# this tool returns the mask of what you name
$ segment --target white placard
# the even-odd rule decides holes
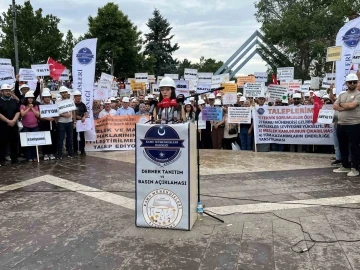
[[[135,79],[136,83],[147,83],[148,81],[148,73],[135,73]]]
[[[268,80],[268,73],[266,72],[254,72],[255,80],[255,82],[267,82]]]
[[[189,80],[189,91],[196,91],[197,89],[198,81],[196,80]]]
[[[182,94],[186,97],[189,96],[189,81],[185,80],[174,80],[174,81],[176,85],[176,96],[180,95],[178,94]]]
[[[99,81],[97,87],[94,91],[94,99],[101,100],[105,100],[109,98],[109,94],[112,94],[111,89],[112,91],[112,82],[108,81]],[[117,92],[117,89],[116,90]]]
[[[52,143],[51,138],[50,131],[43,131],[41,132],[20,132],[20,138],[21,146],[23,147],[34,146],[47,145],[51,145]]]
[[[219,84],[227,82],[231,81],[230,80],[230,76],[227,72],[226,74],[214,75],[213,74],[212,83],[215,84]]]
[[[209,92],[211,89],[211,85],[209,84],[198,84],[197,86],[196,93],[201,94],[203,94],[205,92]]]
[[[335,83],[336,74],[334,73],[335,74],[330,73],[326,73],[326,75],[323,79],[322,84],[322,88],[329,88],[332,83]]]
[[[313,89],[320,89],[320,78],[318,77],[311,77],[311,81],[310,88]]]
[[[302,85],[300,91],[304,93],[307,92],[309,92],[310,88],[310,85]]]
[[[152,94],[160,94],[159,84],[152,84],[151,89],[152,87],[151,91],[152,89]]]
[[[313,114],[313,105],[308,105],[306,106],[295,107],[269,106],[255,107],[253,111],[254,131],[256,144],[266,143],[289,144],[318,145],[333,145],[333,128],[324,126],[323,124],[312,124]]]
[[[235,93],[225,93],[222,97],[222,103],[225,105],[231,105],[237,103],[237,94]]]
[[[185,68],[184,71],[184,79],[187,80],[197,80],[197,75],[198,71],[197,69],[193,69]]]
[[[165,76],[158,76],[157,79],[157,84],[161,83],[160,82],[164,77]]]
[[[15,78],[14,69],[12,66],[6,65],[0,65],[0,86],[3,84],[12,84],[15,82]]]
[[[206,129],[206,121],[201,119],[202,116],[200,115],[199,114],[198,127],[199,130]]]
[[[289,81],[282,81],[281,80],[280,85],[286,86],[288,88],[288,92],[291,94],[296,93],[294,92],[299,91],[301,90],[302,80],[291,80]]]
[[[1,58],[0,59],[0,66],[12,66],[11,61],[11,59]]]
[[[192,169],[196,167],[195,152],[196,147],[195,126],[187,124],[177,125],[158,125],[136,124],[136,176],[136,226],[143,227],[190,230],[196,219],[196,170]]]
[[[83,123],[81,120],[77,120],[76,125],[76,131],[79,132],[88,131],[92,129],[92,125],[91,121],[93,121],[92,119],[88,118],[87,117]]]
[[[318,120],[317,123],[324,124],[331,124],[333,123],[334,111],[335,110],[321,109],[318,116]]]
[[[70,79],[69,77],[70,71],[67,69],[65,69],[60,75],[59,80],[62,81],[66,81]]]
[[[156,79],[155,75],[148,75],[148,83],[156,83]]]
[[[73,111],[76,110],[76,106],[73,100],[69,99],[67,99],[65,100],[57,101],[56,103],[58,107],[59,113],[60,114]]]
[[[210,84],[212,83],[213,73],[205,72],[198,72],[198,83],[201,84]]]
[[[355,64],[360,64],[360,50],[355,50],[352,57],[352,63]]]
[[[33,81],[37,80],[37,77],[34,70],[30,69],[20,68],[19,73],[20,77],[19,78],[20,81]]]
[[[272,84],[267,87],[267,90],[271,99],[282,99],[283,97],[288,95],[288,88],[285,86],[278,85]]]
[[[311,80],[304,80],[303,85],[309,85],[310,87],[311,83]]]
[[[59,113],[57,104],[51,104],[47,105],[39,105],[40,117],[40,118],[57,117],[59,116]]]
[[[293,80],[294,78],[294,67],[279,67],[281,68],[277,68],[277,80],[282,80],[286,81],[287,80]]]
[[[228,107],[228,115],[227,122],[230,123],[250,124],[251,122],[251,107]]]
[[[101,74],[100,81],[104,81],[113,82],[114,78],[115,77],[111,75],[103,72]]]
[[[179,74],[164,74],[164,77],[168,77],[174,80],[179,80]]]
[[[244,86],[244,95],[247,97],[254,97],[254,98],[258,97],[262,95],[264,95],[264,84],[262,83],[246,83]]]
[[[48,76],[50,75],[50,71],[49,66],[48,64],[37,64],[35,65],[31,65],[31,70],[32,68],[35,72],[36,76]]]

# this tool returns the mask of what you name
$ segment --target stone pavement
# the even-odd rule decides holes
[[[192,269],[360,269],[360,242],[347,243],[335,241],[360,239],[360,210],[322,206],[313,206],[278,204],[268,204],[254,200],[274,202],[295,201],[303,203],[316,202],[359,208],[360,199],[360,178],[349,178],[344,175],[332,174],[329,155],[277,153],[254,153],[212,150],[201,152],[202,174],[202,199],[208,210],[218,213],[245,212],[256,208],[257,214],[235,214],[222,217],[226,223],[221,223],[207,216],[203,221],[197,221],[192,231],[181,231],[137,228],[132,204],[134,196],[134,152],[122,152],[97,153],[71,160],[65,159],[61,161],[0,167],[0,269]],[[310,251],[299,254],[292,251],[291,246],[300,240],[309,238],[301,230],[300,226],[283,220],[264,212],[268,209],[282,217],[301,223],[305,231],[309,232],[314,239],[335,242],[330,244],[317,244]],[[302,242],[297,248],[305,249],[306,245]]]

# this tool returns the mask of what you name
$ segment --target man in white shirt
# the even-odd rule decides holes
[[[115,116],[116,114],[116,110],[112,109],[111,106],[111,102],[110,100],[106,100],[104,104],[104,108],[99,114],[99,118],[101,118],[109,115],[111,116]]]
[[[129,107],[129,99],[128,97],[124,97],[122,101],[122,107],[117,110],[116,115],[120,116],[131,115],[135,115],[135,112],[133,108]]]

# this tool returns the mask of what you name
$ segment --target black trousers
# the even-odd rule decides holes
[[[76,130],[77,129],[74,129],[73,134],[73,145],[74,153],[78,152],[80,149],[80,152],[84,152],[85,150],[85,137],[84,132],[79,132],[80,140],[79,142],[78,139],[78,134]]]
[[[341,155],[342,161],[342,166],[346,168],[352,168],[359,169],[360,161],[360,124],[352,125],[345,125],[337,124],[337,133]],[[349,158],[349,147],[351,152],[351,163],[350,165]]]
[[[11,127],[1,123],[0,126],[0,163],[4,163],[7,149],[8,146],[10,146],[10,153],[11,161],[16,161],[17,159],[17,155],[19,140],[19,133],[17,124],[14,125],[16,126]]]

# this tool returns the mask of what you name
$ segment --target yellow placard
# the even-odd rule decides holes
[[[223,83],[222,86],[223,88],[224,86],[223,93],[237,93],[237,84],[233,83]]]
[[[146,90],[146,83],[133,83],[131,84],[130,85],[130,89],[133,91],[137,91]]]
[[[136,83],[136,80],[134,79],[130,79],[130,84],[132,85]]]
[[[244,84],[249,83],[255,83],[256,81],[256,80],[254,75],[251,75],[247,76],[239,76],[237,79],[237,85],[240,87],[244,87]]]
[[[334,46],[332,47],[328,47],[327,49],[327,53],[326,62],[340,61],[341,59],[342,50],[342,46]]]

